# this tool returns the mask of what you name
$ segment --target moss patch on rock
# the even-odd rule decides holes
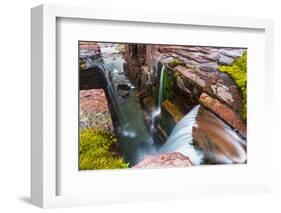
[[[240,114],[243,119],[246,120],[247,116],[247,52],[244,52],[243,56],[239,58],[236,59],[231,66],[220,66],[219,69],[220,71],[229,75],[235,82],[239,88],[241,92],[243,100],[243,104],[242,109]]]
[[[80,132],[80,153],[79,166],[80,170],[84,170],[107,169],[113,169],[128,168],[128,164],[124,162],[123,158],[122,158],[118,152],[118,145],[116,136],[109,133],[102,129],[96,128],[90,128],[84,130]]]
[[[186,64],[184,62],[180,60],[175,58],[176,59],[173,59],[170,63],[169,61],[169,66],[174,68],[175,67],[179,65],[185,66],[184,65]]]
[[[173,75],[172,75],[168,73],[168,69],[167,68],[164,70],[163,81],[163,91],[162,95],[163,99],[162,101],[165,101],[166,99],[170,99],[173,95],[174,80]]]

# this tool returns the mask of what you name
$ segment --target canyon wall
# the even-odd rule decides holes
[[[163,66],[165,66],[164,70],[162,99],[160,116],[156,121],[156,134],[157,140],[164,142],[170,134],[173,128],[183,116],[189,112],[193,107],[199,104],[201,105],[200,114],[207,112],[215,122],[211,122],[210,128],[212,128],[211,124],[218,126],[223,126],[232,131],[235,136],[228,140],[235,140],[236,136],[242,139],[237,140],[245,150],[246,132],[246,119],[241,116],[243,105],[243,99],[240,89],[233,79],[227,74],[220,71],[219,67],[223,65],[227,66],[232,65],[236,58],[241,58],[246,49],[197,47],[185,46],[155,45],[125,44],[125,51],[126,62],[124,65],[124,70],[129,77],[136,85],[139,91],[143,108],[143,117],[148,127],[151,128],[153,121],[152,115],[156,108],[159,89],[160,73]],[[206,149],[208,140],[212,140],[211,145],[224,149],[225,148],[221,141],[214,138],[211,131],[200,131],[204,125],[194,126],[193,135],[194,141]]]

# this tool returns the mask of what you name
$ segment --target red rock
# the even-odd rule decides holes
[[[187,157],[182,154],[177,152],[173,152],[173,153],[162,154],[154,156],[152,156],[148,155],[143,157],[145,158],[132,168],[154,168],[173,167],[185,167],[193,165],[191,163],[191,162],[188,157]]]
[[[108,102],[105,93],[103,89],[92,89],[90,90],[80,90],[80,129],[87,128],[101,128],[108,131],[113,133],[114,129],[110,111],[108,106]]]
[[[246,163],[247,159],[246,145],[246,141],[240,136],[232,129],[222,120],[212,112],[200,106],[196,119],[196,125],[193,126],[193,130],[192,135],[194,142],[199,148],[203,150],[204,158],[208,163],[213,164],[221,164],[242,163]]]
[[[187,80],[193,82],[199,90],[204,92],[214,97],[222,102],[226,104],[232,109],[237,112],[240,112],[242,108],[242,98],[238,89],[234,82],[230,78],[229,76],[216,70],[216,69],[210,66],[202,66],[198,69],[194,68],[189,68],[185,66],[176,66],[174,69],[175,71],[180,73],[182,78],[184,82]],[[188,87],[189,85],[185,83],[186,89],[188,89],[192,92],[194,90]],[[212,72],[206,72],[199,69],[201,68],[205,70]],[[187,91],[184,88],[180,88],[185,92]],[[196,94],[193,95],[196,96]]]
[[[206,81],[203,79],[191,69],[183,66],[176,66],[175,69],[177,71],[181,74],[182,74],[185,79],[189,79],[193,81],[198,85],[203,88],[206,87]]]
[[[191,52],[199,52],[201,50],[197,47],[188,47],[187,50]]]
[[[152,112],[154,105],[154,101],[152,97],[151,96],[147,96],[147,97],[142,98],[142,103],[143,109],[147,111]]]
[[[94,42],[80,42],[79,44],[80,54],[80,58],[85,58],[92,57],[97,58],[101,56],[101,52],[100,48],[98,44]]]
[[[97,111],[101,112],[105,112],[109,111],[107,98],[103,89],[92,89],[90,90],[81,90],[80,93],[80,111],[84,111],[88,112],[88,113]]]
[[[221,118],[227,123],[231,126],[239,131],[242,135],[246,136],[246,125],[240,116],[226,105],[221,103],[221,102],[205,93],[202,93],[200,97],[199,102],[204,106],[213,112]]]

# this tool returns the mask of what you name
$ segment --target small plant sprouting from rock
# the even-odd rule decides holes
[[[127,168],[129,166],[118,153],[118,145],[116,136],[113,135],[107,132],[102,129],[96,128],[90,128],[84,130],[80,132],[80,160],[79,158],[80,166],[80,170],[108,169]]]
[[[222,72],[226,73],[235,81],[239,88],[241,92],[243,100],[243,104],[241,112],[241,116],[245,121],[247,117],[247,52],[244,52],[243,56],[240,58],[236,59],[232,65],[230,66],[220,66],[219,69]]]

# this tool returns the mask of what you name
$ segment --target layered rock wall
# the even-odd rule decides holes
[[[114,133],[114,121],[116,122],[114,118],[114,114],[112,109],[109,104],[108,99],[107,83],[104,72],[100,68],[96,66],[98,60],[100,62],[102,61],[101,52],[100,48],[97,43],[93,42],[79,42],[79,52],[80,50],[79,59],[79,101],[80,105],[79,110],[80,126],[79,124],[80,130],[91,128],[96,128],[106,130],[107,132]]]
[[[247,49],[198,47],[161,45],[136,45],[126,44],[126,54],[128,58],[125,68],[127,74],[136,84],[139,89],[141,95],[144,112],[144,118],[149,126],[152,124],[151,115],[155,107],[157,100],[154,98],[158,96],[160,72],[162,66],[166,66],[165,71],[165,75],[168,81],[164,82],[163,101],[161,107],[161,114],[158,123],[158,133],[164,138],[170,134],[172,127],[176,124],[179,119],[179,115],[183,116],[190,111],[190,109],[199,103],[210,112],[215,115],[234,130],[242,137],[246,138],[246,122],[240,115],[242,108],[242,98],[240,90],[231,77],[226,74],[219,71],[219,65],[231,65],[235,59],[242,56]]]

